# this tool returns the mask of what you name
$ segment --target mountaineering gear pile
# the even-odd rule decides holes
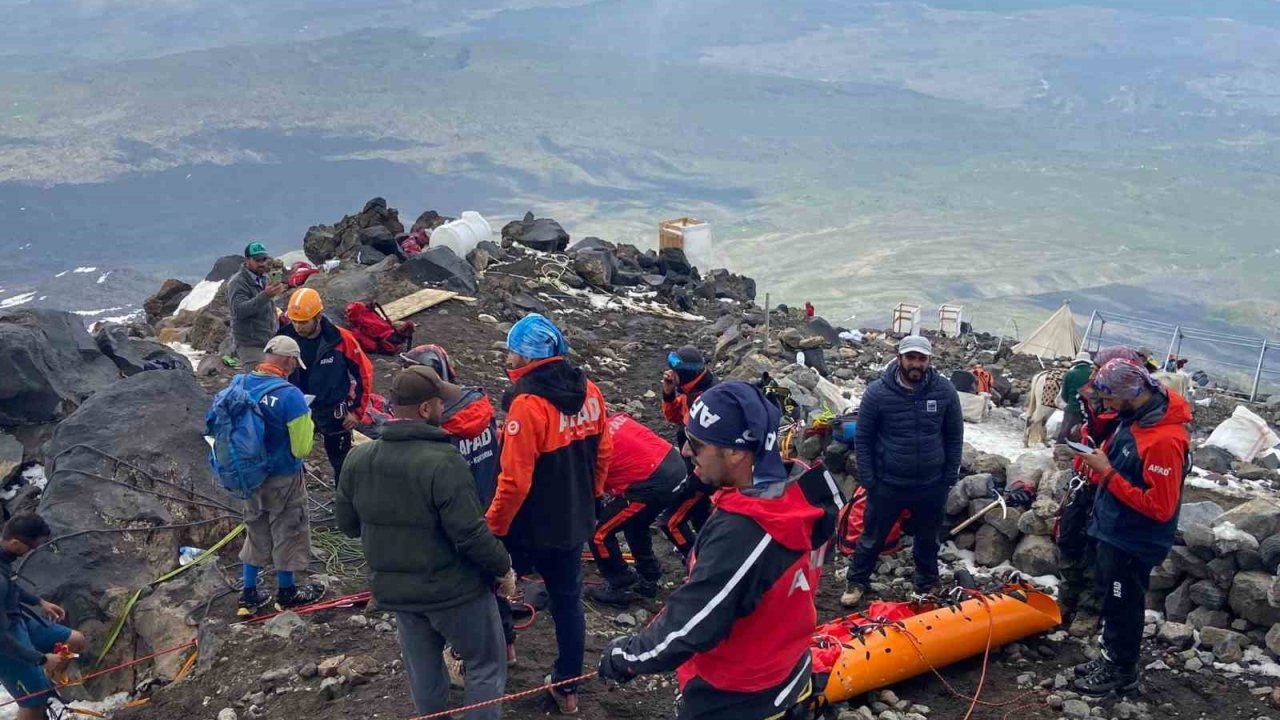
[[[380,439],[353,449],[344,467],[335,508],[339,528],[350,537],[360,537],[371,572],[370,588],[379,605],[395,611],[426,613],[458,607],[478,597],[493,598],[492,587],[510,568],[510,559],[502,544],[488,531],[469,467],[450,443],[450,437],[442,429],[421,420],[398,420],[387,424]]]
[[[347,306],[345,316],[350,329],[360,346],[368,354],[397,355],[411,345],[415,326],[412,322],[403,322],[398,326],[392,322],[381,305],[373,302],[353,302]]]

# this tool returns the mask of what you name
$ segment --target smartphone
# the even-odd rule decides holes
[[[1085,454],[1092,454],[1096,449],[1084,444],[1072,441],[1066,441],[1068,446],[1077,452]]]
[[[283,270],[271,270],[268,274],[269,280],[273,283],[280,283],[284,282],[284,275]]]

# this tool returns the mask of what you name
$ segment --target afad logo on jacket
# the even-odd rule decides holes
[[[602,416],[602,408],[599,399],[595,397],[588,397],[578,414],[570,416],[560,412],[559,431],[563,433],[572,429],[576,435],[579,428],[586,429],[594,426]]]

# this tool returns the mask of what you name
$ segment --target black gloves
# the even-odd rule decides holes
[[[1036,492],[1020,484],[1015,484],[1006,491],[1005,498],[1007,505],[1014,507],[1030,507],[1033,503],[1036,497]]]
[[[598,669],[599,679],[620,683],[624,683],[633,679],[636,675],[620,653],[614,654],[614,648],[621,648],[627,638],[617,638],[608,645],[601,658]]]

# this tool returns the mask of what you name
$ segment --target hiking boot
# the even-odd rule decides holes
[[[270,597],[256,588],[242,592],[238,605],[237,612],[237,616],[241,618],[247,618],[255,616],[264,608],[270,604]]]
[[[1135,667],[1122,668],[1109,662],[1104,662],[1100,667],[1086,677],[1078,680],[1074,684],[1076,689],[1083,694],[1093,697],[1105,696],[1113,693],[1120,695],[1135,692],[1138,688],[1138,675]]]
[[[324,596],[325,590],[323,586],[316,584],[307,584],[289,588],[280,589],[277,594],[275,605],[275,609],[280,612],[316,603]]]
[[[453,651],[452,647],[447,645],[443,650],[443,661],[448,674],[451,687],[461,689],[465,688],[465,674],[463,660]]]
[[[1074,666],[1074,672],[1076,677],[1083,678],[1092,674],[1100,669],[1108,662],[1100,655],[1099,657],[1084,663]]]
[[[656,598],[659,590],[659,585],[657,580],[652,580],[642,579],[635,584],[633,589],[636,594],[646,598]]]
[[[854,608],[860,604],[868,590],[867,586],[860,583],[849,582],[844,593],[840,596],[840,603],[843,607],[850,608]]]
[[[941,584],[939,579],[935,578],[927,580],[917,579],[914,582],[914,589],[916,594],[927,596],[936,596],[940,594],[941,590]]]
[[[632,590],[637,583],[619,586],[607,580],[600,586],[589,586],[584,590],[587,597],[601,604],[622,608],[628,608],[634,598]]]
[[[550,688],[547,692],[555,703],[561,715],[577,715],[579,711],[578,703],[578,699],[576,691],[570,692],[555,688]],[[544,679],[544,684],[551,684],[553,681],[551,675],[547,675]]]

